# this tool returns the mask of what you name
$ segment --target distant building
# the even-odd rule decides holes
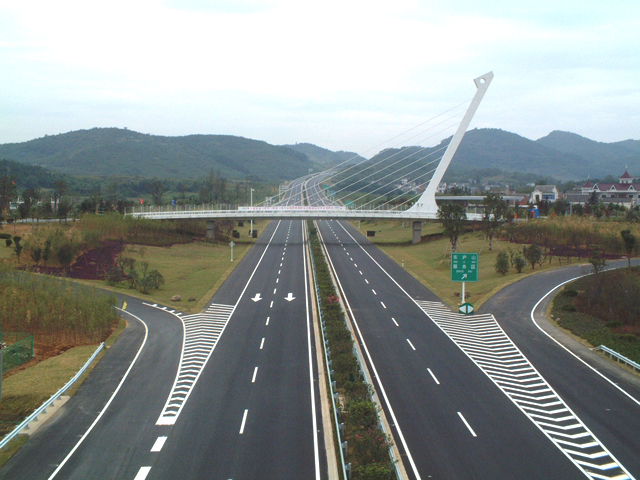
[[[536,185],[531,195],[531,200],[534,204],[542,201],[555,202],[559,197],[559,191],[555,185]]]
[[[620,204],[629,207],[637,205],[640,198],[640,183],[634,183],[634,178],[625,170],[618,183],[592,183],[589,179],[581,189],[581,193],[588,198],[595,192],[599,201],[606,204],[613,203]]]

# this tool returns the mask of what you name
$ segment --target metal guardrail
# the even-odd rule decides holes
[[[14,438],[32,422],[36,420],[39,415],[45,413],[46,409],[50,406],[70,389],[79,379],[100,352],[105,348],[105,344],[101,343],[92,355],[83,366],[65,386],[64,386],[30,415],[11,432],[4,437],[0,443],[0,449],[8,448],[8,443]]]
[[[325,332],[326,328],[322,311],[322,306],[316,272],[315,259],[312,253],[311,260],[318,308],[321,324],[322,339],[324,346],[324,352],[326,368],[329,375],[329,384],[334,414],[334,420],[339,443],[339,447],[343,474],[345,479],[351,478],[351,464],[345,464],[345,452],[347,448],[347,442],[342,437],[341,433],[344,425],[339,422],[338,416],[339,408],[337,404],[338,394],[334,389],[335,381],[332,374],[330,352],[328,341],[325,337]],[[358,363],[360,374],[366,383],[373,385],[367,375],[364,366],[364,361],[355,345],[355,338],[354,340],[353,353]],[[392,449],[390,447],[389,452],[390,458],[394,466],[395,474],[397,479],[402,479],[398,466],[398,460],[396,459]],[[379,412],[378,413],[378,428],[385,434],[391,437],[390,432],[386,431]],[[372,402],[375,400],[372,392],[370,399]],[[322,250],[325,255],[324,245],[322,245]],[[346,313],[343,308],[343,314],[346,318]],[[350,473],[347,477],[347,469]],[[334,287],[337,288],[334,282]]]
[[[604,355],[609,354],[610,358],[615,360],[619,363],[623,363],[634,370],[634,372],[640,372],[640,364],[633,361],[611,349],[603,345],[593,348],[593,351],[602,351]]]

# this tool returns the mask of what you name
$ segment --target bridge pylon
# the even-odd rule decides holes
[[[493,72],[489,72],[479,77],[474,80],[477,90],[457,130],[447,148],[437,168],[426,189],[416,202],[408,211],[424,214],[429,217],[435,218],[438,211],[438,206],[435,199],[435,194],[440,183],[455,153],[463,138],[476,111],[494,76]],[[415,231],[414,233],[414,243],[415,241]]]

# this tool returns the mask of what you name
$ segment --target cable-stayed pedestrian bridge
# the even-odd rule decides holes
[[[296,180],[284,190],[284,197],[274,204],[260,204],[245,206],[141,206],[132,209],[126,213],[134,217],[152,219],[198,219],[212,222],[219,219],[243,220],[272,219],[386,220],[411,221],[414,225],[414,238],[419,233],[421,222],[437,218],[436,192],[493,77],[494,73],[490,72],[473,80],[477,89],[473,98],[391,139],[397,143],[381,151],[369,160],[359,163],[348,160],[328,171]],[[436,141],[432,147],[403,147],[407,143],[417,145]],[[468,220],[481,220],[481,213],[468,213]],[[465,200],[480,200],[484,197],[455,197]]]

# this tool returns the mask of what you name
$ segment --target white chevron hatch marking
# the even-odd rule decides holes
[[[451,312],[443,303],[414,300],[424,312],[525,414],[587,477],[595,479],[606,479],[633,480],[632,476],[598,440],[595,436],[570,409],[515,345],[502,329],[492,315],[477,315],[469,316]]]
[[[198,314],[186,315],[179,313],[173,313],[180,318],[184,326],[184,343],[177,376],[169,396],[156,425],[173,425],[197,381],[217,342],[235,309],[234,305],[212,304],[203,312]],[[147,305],[160,308],[156,305]]]

